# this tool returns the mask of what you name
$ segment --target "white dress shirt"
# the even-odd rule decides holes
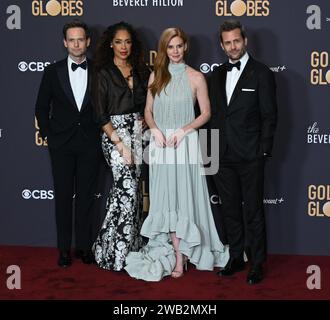
[[[231,98],[234,90],[241,75],[244,69],[249,58],[249,56],[247,52],[240,58],[242,59],[238,60],[241,62],[240,69],[239,71],[235,66],[231,71],[227,71],[226,86],[227,105],[228,104],[229,104]],[[233,63],[233,60],[229,60],[230,63]]]
[[[72,60],[70,56],[68,56],[68,67],[70,83],[73,93],[78,110],[80,111],[82,106],[83,101],[87,87],[88,73],[88,66],[86,70],[80,67],[78,68],[74,71],[72,71],[71,66],[72,63],[76,62]],[[84,59],[82,62],[85,61]]]

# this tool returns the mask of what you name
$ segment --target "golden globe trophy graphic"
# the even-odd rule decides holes
[[[236,0],[231,4],[230,8],[233,15],[238,16],[243,16],[246,12],[246,4],[241,0]]]
[[[323,212],[325,216],[330,217],[330,203],[329,201],[327,202],[323,205]]]
[[[60,14],[62,7],[61,9],[61,4],[56,0],[51,0],[47,3],[46,8],[46,10],[48,14],[52,16],[56,16]]]

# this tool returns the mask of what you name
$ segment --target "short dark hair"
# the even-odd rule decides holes
[[[86,38],[90,38],[90,31],[87,25],[87,24],[80,20],[76,19],[72,21],[67,23],[63,26],[63,36],[65,40],[66,38],[67,30],[71,28],[82,28],[85,30]]]
[[[225,32],[231,31],[235,29],[239,29],[241,33],[242,38],[245,39],[247,35],[246,36],[246,31],[244,27],[240,22],[240,21],[232,19],[233,20],[226,20],[220,27],[220,37],[221,43],[223,42],[222,33]]]

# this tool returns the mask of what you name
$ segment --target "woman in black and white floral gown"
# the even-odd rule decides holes
[[[106,216],[98,236],[93,246],[93,250],[96,262],[100,267],[111,270],[119,271],[124,268],[127,254],[131,251],[138,251],[142,245],[142,239],[139,233],[143,221],[142,212],[142,197],[140,185],[142,154],[142,129],[144,125],[143,114],[146,98],[147,84],[150,71],[143,62],[141,45],[132,26],[124,22],[120,22],[107,28],[97,45],[95,60],[95,70],[92,93],[96,116],[103,130],[102,139],[102,147],[105,159],[112,170],[114,180],[106,206]]]

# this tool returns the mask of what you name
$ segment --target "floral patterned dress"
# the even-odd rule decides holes
[[[127,254],[131,251],[138,251],[142,245],[142,238],[139,232],[143,221],[143,203],[142,194],[140,188],[142,149],[142,132],[139,113],[130,113],[132,114],[114,115],[110,117],[111,122],[118,135],[126,146],[130,146],[133,151],[135,160],[135,164],[131,166],[126,165],[123,158],[118,151],[114,143],[103,132],[102,139],[102,147],[105,158],[112,170],[114,182],[107,200],[106,209],[106,216],[101,229],[93,247],[96,263],[102,268],[110,270],[119,271],[124,268]]]

